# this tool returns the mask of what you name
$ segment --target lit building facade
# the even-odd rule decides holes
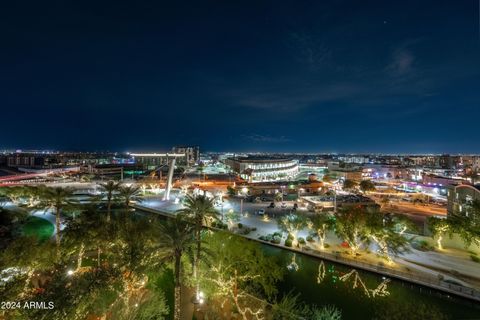
[[[200,162],[200,150],[199,146],[176,146],[172,148],[172,152],[176,154],[184,154],[185,156],[177,159],[177,164],[179,165],[192,166]]]
[[[471,185],[461,184],[463,185],[449,186],[447,196],[448,200],[447,213],[449,216],[454,215],[469,216],[469,212],[471,208],[473,201],[480,201],[480,185],[473,186]]]
[[[297,175],[299,171],[298,160],[281,158],[248,157],[242,158],[229,158],[225,160],[225,164],[227,165],[242,178],[250,182],[270,181],[281,180],[287,180]]]

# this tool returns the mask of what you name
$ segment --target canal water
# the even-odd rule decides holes
[[[390,319],[389,314],[403,314],[407,315],[406,320],[413,318],[407,316],[423,312],[433,317],[427,316],[423,319],[436,319],[432,316],[439,313],[445,315],[450,319],[480,319],[480,303],[452,296],[429,288],[390,278],[312,257],[294,253],[266,245],[262,245],[266,254],[277,258],[280,264],[285,267],[286,272],[284,278],[278,287],[281,294],[293,293],[299,295],[299,300],[304,303],[318,306],[333,305],[342,311],[342,319],[374,319],[379,315],[383,315],[383,319]]]
[[[312,306],[320,306],[331,305],[337,307],[342,313],[342,320],[399,319],[398,314],[405,314],[402,320],[419,319],[421,318],[411,316],[421,313],[426,314],[421,319],[428,320],[438,320],[434,315],[441,314],[452,320],[480,319],[480,303],[454,296],[426,287],[388,277],[320,259],[259,243],[266,255],[274,257],[280,265],[285,268],[284,276],[281,282],[277,284],[280,296],[290,293],[299,295],[299,302]],[[136,211],[142,215],[150,215],[148,212]]]

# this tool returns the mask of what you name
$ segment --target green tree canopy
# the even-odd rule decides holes
[[[359,185],[361,190],[365,193],[370,191],[374,191],[376,190],[375,186],[373,182],[369,180],[362,180]]]
[[[352,190],[356,188],[358,184],[353,180],[349,179],[345,179],[343,183],[343,189],[346,190]]]

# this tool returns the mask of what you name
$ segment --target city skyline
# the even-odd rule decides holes
[[[308,320],[477,319],[480,307],[480,0],[364,1],[344,0],[140,1],[23,1],[3,2],[0,9],[0,232],[0,319],[90,320],[149,319]]]
[[[478,36],[478,1],[467,1],[460,3],[424,1],[395,4],[376,1],[365,4],[345,1],[309,2],[298,3],[261,1],[249,3],[163,4],[146,2],[135,7],[119,2],[106,2],[94,5],[67,3],[48,5],[32,2],[28,6],[9,3],[0,22],[4,35],[4,49],[0,54],[0,65],[4,71],[0,77],[3,133],[0,145],[5,148],[72,150],[162,151],[179,144],[198,145],[204,150],[244,152],[389,153],[442,154],[479,153],[478,125],[480,94],[476,88],[480,82],[480,42]]]

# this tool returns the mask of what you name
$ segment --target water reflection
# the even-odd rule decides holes
[[[299,269],[299,267],[297,263],[296,262],[296,253],[294,253],[292,257],[292,259],[290,263],[290,264],[287,265],[287,269],[291,271],[298,271]]]
[[[361,277],[359,273],[356,269],[352,269],[347,273],[341,276],[338,276],[338,271],[336,272],[333,267],[328,271],[332,276],[332,281],[335,283],[337,279],[345,283],[349,282],[349,280],[353,280],[353,289],[361,288],[366,297],[372,298],[379,297],[384,297],[390,295],[390,293],[387,289],[387,285],[390,281],[390,279],[383,277],[383,281],[374,289],[369,289],[364,282]],[[321,284],[324,280],[326,276],[326,268],[323,259],[319,264],[318,268],[317,279],[317,284]],[[296,261],[296,253],[293,253],[290,263],[287,265],[287,269],[294,272],[298,271],[300,267]]]
[[[342,319],[380,319],[384,320],[401,319],[457,319],[461,318],[477,319],[480,311],[480,306],[474,302],[445,294],[436,290],[427,288],[393,278],[387,278],[380,275],[328,261],[267,246],[262,246],[265,252],[276,257],[288,270],[284,278],[278,285],[280,294],[298,293],[302,302],[311,305],[321,306],[328,305],[334,305],[342,310]],[[317,283],[313,285],[315,278]]]

